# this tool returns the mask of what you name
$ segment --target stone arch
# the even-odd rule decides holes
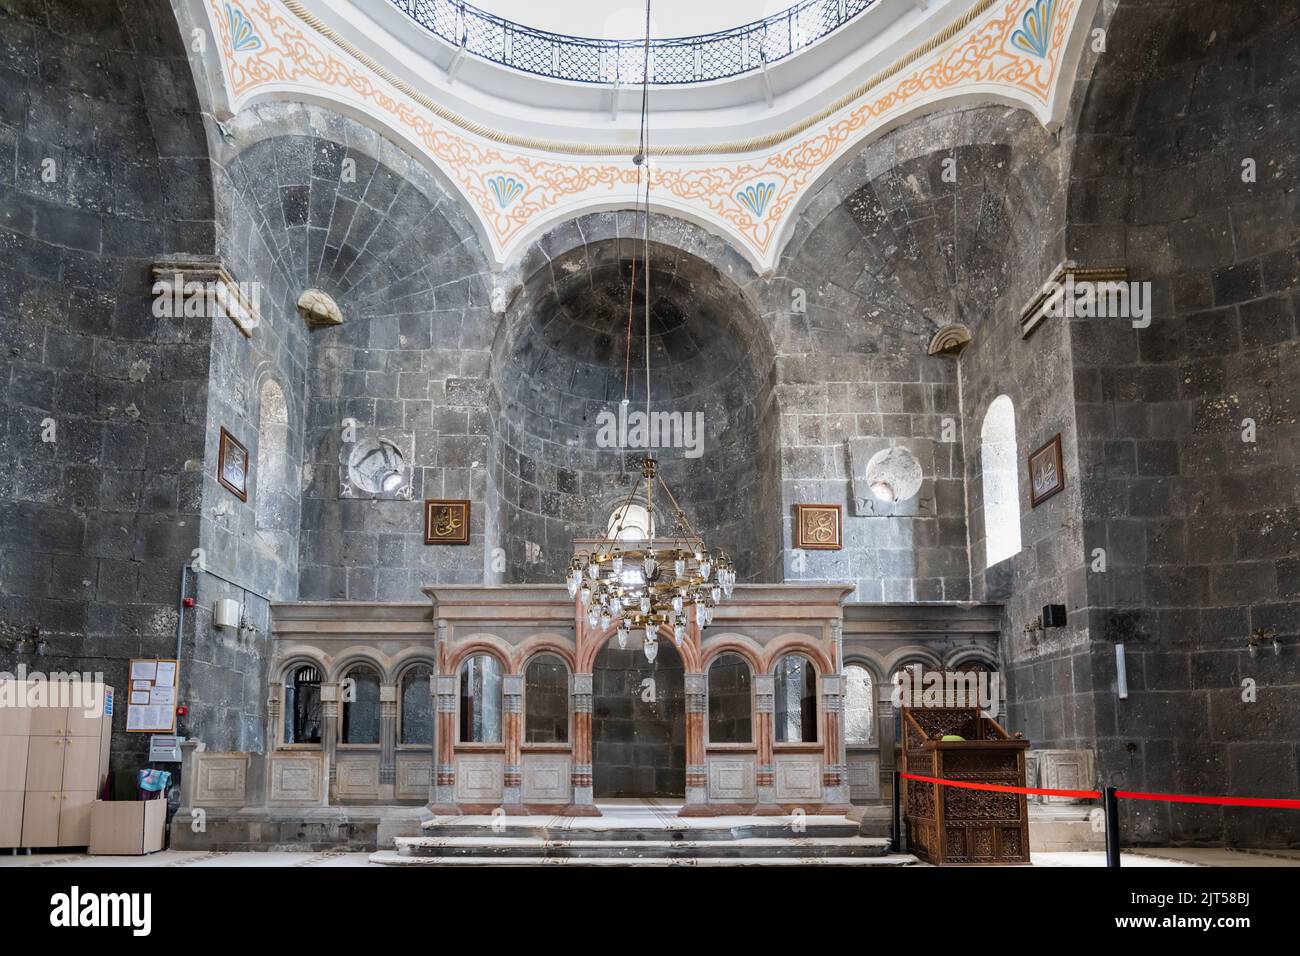
[[[405,150],[348,117],[319,108],[306,109],[300,103],[284,102],[241,111],[248,121],[236,123],[236,138],[219,173],[227,195],[222,201],[223,218],[229,221],[239,200],[262,212],[267,225],[279,238],[268,243],[268,249],[288,248],[284,279],[294,301],[308,288],[317,288],[331,296],[353,321],[344,323],[343,329],[373,314],[373,308],[353,307],[382,291],[381,283],[349,280],[350,270],[365,276],[406,249],[417,250],[424,262],[457,261],[463,274],[483,277],[478,295],[485,306],[491,266],[480,237],[475,232],[478,221],[453,198],[458,196]],[[345,201],[313,204],[312,186],[334,183],[335,197]],[[289,230],[322,230],[320,243],[312,248],[306,236]],[[351,161],[355,179],[345,179],[344,160]],[[358,216],[361,205],[376,215]],[[275,190],[266,188],[267,182],[280,184]],[[356,256],[344,252],[351,245]]]
[[[756,676],[764,673],[763,648],[747,636],[738,634],[722,634],[715,637],[707,638],[702,642],[701,669],[706,672],[709,666],[715,658],[726,652],[737,653],[747,661]]]
[[[571,673],[576,672],[576,650],[571,642],[559,635],[537,635],[528,638],[516,648],[512,663],[513,673],[522,674],[532,658],[542,654],[552,654],[562,659]]]
[[[226,124],[231,136],[221,138],[218,154],[225,165],[234,165],[240,157],[265,141],[283,137],[306,137],[334,144],[351,154],[392,169],[409,182],[418,183],[422,191],[441,207],[463,241],[472,236],[474,252],[483,272],[493,271],[492,243],[483,221],[455,181],[425,155],[419,145],[390,124],[378,123],[374,117],[352,109],[345,103],[301,90],[263,92],[250,98]]]
[[[278,693],[283,686],[285,680],[294,669],[306,665],[317,667],[322,674],[322,678],[327,679],[330,672],[330,666],[327,657],[313,648],[302,647],[287,649],[281,661],[277,663],[272,671],[271,687]]]
[[[492,635],[473,635],[455,648],[448,660],[446,674],[454,676],[458,675],[461,665],[470,657],[477,654],[486,654],[495,658],[501,666],[503,674],[511,673],[512,649],[506,642]]]
[[[340,682],[353,667],[363,664],[374,668],[379,675],[382,683],[392,684],[391,660],[381,652],[369,647],[354,646],[347,649],[331,662],[329,673],[329,680],[334,683]]]
[[[591,673],[596,658],[616,636],[618,627],[613,626],[604,632],[595,632],[584,638],[576,659],[575,673]],[[681,657],[684,667],[690,672],[698,672],[701,668],[699,651],[691,640],[685,639],[680,647],[676,646],[671,628],[661,625],[657,631],[661,644],[665,643],[672,644],[676,653]],[[641,648],[634,629],[633,635],[629,642],[629,648]]]
[[[942,658],[930,648],[918,645],[908,645],[894,649],[884,659],[884,674],[886,681],[902,667],[914,663],[920,663],[927,668],[942,669],[943,665]]]
[[[592,659],[592,712],[591,727],[593,790],[596,796],[681,797],[685,795],[686,705],[685,674],[696,669],[685,661],[686,641],[680,651],[669,640],[662,640],[656,661],[646,661],[639,641],[631,641],[625,650],[606,639]]]
[[[432,648],[416,646],[407,648],[389,658],[389,664],[393,677],[393,682],[398,683],[406,669],[419,664],[425,664],[431,667],[436,673],[437,665],[436,656]]]
[[[838,171],[823,178],[806,201],[781,256],[765,304],[768,315],[787,310],[792,288],[819,288],[809,312],[813,329],[824,329],[840,315],[852,315],[856,325],[846,325],[847,351],[912,356],[927,354],[929,342],[941,327],[959,321],[978,334],[989,302],[1035,288],[1063,256],[1058,215],[1044,200],[1059,190],[1059,172],[1043,159],[1057,148],[1054,139],[1027,111],[998,104],[945,108],[879,134],[846,155]],[[1010,246],[1039,249],[1032,258],[1043,263],[1041,274],[1026,276],[1007,273],[1006,262],[1023,260]],[[942,160],[955,160],[956,182],[944,181]]]
[[[886,681],[888,676],[883,669],[883,661],[877,656],[871,653],[859,651],[845,653],[843,666],[855,665],[863,667],[870,673],[874,684],[878,688]]]
[[[776,483],[776,450],[760,441],[761,422],[776,426],[770,374],[774,346],[750,296],[731,275],[753,278],[752,270],[728,251],[719,263],[695,234],[669,235],[681,225],[672,220],[652,235],[650,262],[652,323],[648,340],[644,328],[644,248],[635,237],[635,214],[599,214],[567,223],[538,242],[522,262],[517,277],[522,286],[507,305],[493,345],[489,371],[494,450],[495,530],[508,557],[507,570],[522,582],[555,580],[562,572],[574,538],[603,535],[610,510],[622,504],[640,474],[639,450],[607,442],[606,423],[618,418],[625,393],[630,414],[644,414],[646,342],[651,350],[654,411],[676,417],[689,447],[654,449],[661,473],[710,547],[724,549],[743,565],[750,554],[775,554],[779,538],[776,515],[762,527],[742,507],[747,489]],[[656,527],[665,532],[662,510]],[[759,559],[754,569],[773,563]]]
[[[764,647],[762,675],[771,675],[778,660],[788,653],[800,653],[809,658],[819,676],[827,675],[834,672],[834,667],[829,657],[814,638],[800,634],[787,634],[777,638]]]
[[[945,657],[943,666],[947,669],[953,669],[972,662],[982,664],[993,670],[1000,670],[1000,665],[995,653],[984,647],[970,646],[962,646],[953,649]]]

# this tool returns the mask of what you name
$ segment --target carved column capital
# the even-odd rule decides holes
[[[503,699],[503,713],[521,713],[524,679],[523,675],[504,675],[502,689]]]
[[[572,674],[571,682],[572,709],[574,713],[591,713],[593,705],[593,674]]]
[[[686,713],[705,713],[707,709],[707,678],[705,673],[685,673],[684,678],[684,686],[686,698]]]
[[[437,705],[437,711],[441,713],[454,713],[456,709],[456,700],[458,680],[453,676],[438,676],[434,678],[435,694]]]

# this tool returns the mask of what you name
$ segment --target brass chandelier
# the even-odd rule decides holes
[[[712,556],[661,477],[655,459],[646,456],[642,463],[642,476],[593,552],[581,551],[571,559],[566,582],[570,596],[579,598],[589,627],[607,630],[616,623],[619,648],[625,648],[634,631],[642,637],[645,657],[652,662],[657,658],[659,627],[671,627],[674,642],[679,648],[686,636],[690,615],[701,630],[712,621],[715,606],[725,597],[731,597],[735,582],[735,567],[724,551]],[[619,544],[631,505],[643,486],[648,518],[645,538],[626,549]],[[674,509],[674,535],[656,545],[653,521],[655,484],[659,484]]]
[[[659,628],[670,628],[675,645],[682,646],[692,615],[699,630],[712,621],[714,608],[725,597],[730,597],[735,583],[735,567],[723,551],[712,555],[659,474],[657,461],[648,455],[643,459],[641,480],[634,484],[625,504],[615,514],[593,552],[579,551],[570,561],[566,582],[570,596],[578,599],[590,628],[606,631],[616,624],[619,648],[626,648],[633,631],[641,636],[646,659],[652,662],[657,658]],[[642,164],[646,167],[643,219],[646,380],[646,420],[650,422],[650,329],[651,307],[649,255],[650,188],[648,100],[648,66],[651,0],[647,0],[644,72],[639,150],[633,161],[638,168],[638,185]],[[620,543],[630,510],[641,488],[647,517],[643,538],[624,548]],[[662,489],[672,507],[674,526],[672,536],[656,541],[654,519],[656,484]],[[634,258],[629,303],[623,404],[628,402],[627,387],[630,358],[632,308],[636,279]]]

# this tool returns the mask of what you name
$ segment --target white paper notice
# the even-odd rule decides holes
[[[157,661],[137,661],[132,664],[130,676],[132,680],[145,680],[150,681],[154,680],[157,670]]]
[[[144,712],[152,709],[148,707],[134,706],[129,706],[127,718],[127,730],[141,730],[148,729],[149,725],[146,721],[146,716]]]
[[[151,681],[147,680],[132,680],[132,690],[143,691],[148,691],[151,689],[152,685]]]
[[[145,705],[149,704],[150,695],[148,691],[132,690],[130,697],[130,705]]]
[[[174,688],[159,685],[153,688],[149,696],[150,698],[148,702],[153,705],[168,705],[174,703]]]
[[[172,661],[161,661],[157,663],[156,674],[156,684],[160,687],[175,687],[175,682],[176,671],[177,663]]]

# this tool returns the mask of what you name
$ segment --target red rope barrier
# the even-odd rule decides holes
[[[1300,799],[1236,797],[1220,797],[1149,793],[1130,791],[1115,791],[1118,798],[1216,805],[1300,809]],[[946,786],[987,791],[1045,795],[1089,799],[1098,799],[1103,795],[1098,791],[1031,788],[958,781],[900,772],[902,778]]]
[[[1237,797],[1209,797],[1205,796],[1164,794],[1123,791],[1116,791],[1116,797],[1123,798],[1201,804],[1209,804],[1231,806],[1262,807],[1300,809],[1300,800],[1296,799]]]

